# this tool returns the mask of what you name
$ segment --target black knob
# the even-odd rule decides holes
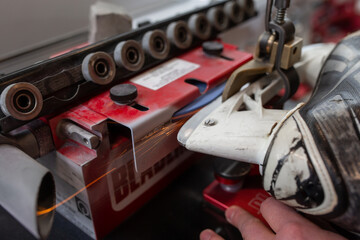
[[[220,56],[224,48],[224,45],[222,43],[214,41],[207,41],[202,44],[202,46],[204,53],[205,53],[212,56]]]
[[[110,89],[110,98],[115,102],[119,104],[131,104],[136,98],[138,94],[137,95],[137,90],[136,86],[129,84],[118,84]]]

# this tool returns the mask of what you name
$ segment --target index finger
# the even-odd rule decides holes
[[[231,206],[226,210],[225,214],[228,221],[233,225],[239,229],[243,238],[249,240],[266,240],[273,239],[274,235],[260,220],[249,213],[243,209],[237,206]]]
[[[317,226],[299,214],[293,209],[287,206],[279,201],[275,199],[271,197],[267,199],[261,204],[260,210],[264,218],[275,232],[279,231],[281,227],[288,223],[300,223],[303,225],[313,226],[317,227]]]

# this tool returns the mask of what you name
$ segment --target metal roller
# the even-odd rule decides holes
[[[224,7],[224,10],[226,14],[230,19],[232,22],[236,23],[240,23],[245,17],[245,13],[244,9],[240,6],[240,4],[234,1],[229,1],[231,2],[226,3]]]
[[[87,81],[91,81],[97,84],[101,85],[105,85],[110,83],[114,80],[116,72],[116,67],[114,61],[108,53],[102,52],[97,52],[89,54],[84,58],[84,59],[82,63],[82,72],[83,76]]]
[[[171,42],[173,44],[178,48],[182,49],[186,49],[190,47],[192,43],[193,37],[189,28],[185,21],[178,21],[170,24],[169,25],[167,29],[167,36]]]
[[[124,68],[130,71],[138,71],[143,67],[145,60],[145,58],[143,50],[141,46],[137,41],[133,40],[126,40],[128,41],[123,41],[118,44],[115,49],[114,54],[114,58],[117,66],[123,68]]]
[[[205,14],[201,13],[198,13],[191,16],[188,23],[191,31],[195,36],[202,40],[206,40],[210,37],[211,33],[211,26],[208,20],[207,19]]]
[[[35,161],[29,156],[22,151],[15,147],[3,143],[0,147],[0,204],[26,228],[30,232],[37,238],[42,239],[47,238],[52,226],[55,211],[51,208],[55,205],[55,186],[53,178],[50,172],[44,167]],[[43,214],[38,214],[42,211],[48,209],[52,209]]]
[[[207,13],[207,18],[212,25],[217,31],[221,31],[225,30],[228,26],[229,22],[229,18],[228,17],[224,11],[223,8],[219,7],[212,7]]]
[[[19,83],[11,84],[5,88],[0,97],[1,109],[6,116],[11,116],[16,119],[25,121],[33,119],[41,112],[43,104],[43,100],[42,95],[38,88],[31,84],[26,82],[21,82]]]
[[[237,0],[237,1],[245,12],[248,17],[250,17],[256,15],[256,12],[255,8],[254,3],[252,0]]]
[[[170,43],[166,36],[166,34],[161,30],[153,30],[155,31],[150,31],[146,33],[143,37],[142,42],[142,46],[145,52],[150,55],[154,58],[159,59],[161,60],[166,58],[168,56],[170,49]]]

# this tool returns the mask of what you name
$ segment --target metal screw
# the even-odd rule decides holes
[[[206,121],[205,119],[204,125],[207,126],[213,126],[217,124],[216,120],[212,119],[207,119]]]
[[[279,24],[281,25],[282,24],[285,22],[286,9],[289,8],[290,4],[290,0],[276,0],[275,2],[275,6],[277,9],[276,17],[275,21]]]
[[[279,24],[283,24],[285,21],[286,9],[277,9],[276,18],[275,22],[276,21]]]

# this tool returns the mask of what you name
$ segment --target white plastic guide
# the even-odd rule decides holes
[[[221,157],[262,165],[267,150],[271,140],[271,135],[277,128],[282,119],[286,116],[288,111],[283,110],[266,109],[262,106],[276,95],[282,86],[280,77],[274,73],[255,82],[245,89],[239,92],[215,109],[217,104],[215,103],[204,108],[195,118],[188,121],[179,132],[178,139],[185,147],[191,150]],[[218,99],[216,103],[221,104]]]

